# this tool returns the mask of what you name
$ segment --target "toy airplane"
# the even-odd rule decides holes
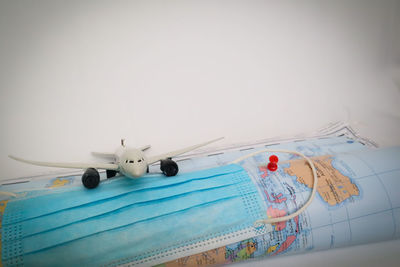
[[[121,147],[119,147],[115,153],[101,153],[93,152],[94,155],[106,158],[113,160],[114,163],[62,163],[35,161],[28,160],[9,155],[9,157],[15,160],[30,164],[42,166],[81,169],[86,169],[82,177],[82,182],[85,187],[89,189],[97,187],[100,181],[100,176],[97,169],[105,169],[107,174],[107,179],[115,176],[118,172],[130,178],[135,178],[140,177],[146,173],[150,164],[160,161],[160,168],[165,176],[175,176],[178,172],[179,169],[177,163],[171,159],[171,158],[199,148],[222,139],[221,137],[204,143],[152,157],[146,157],[144,151],[150,148],[150,146],[146,146],[138,149],[125,147],[124,140],[121,140]]]

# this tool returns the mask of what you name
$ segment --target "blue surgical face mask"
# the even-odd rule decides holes
[[[175,177],[153,176],[136,179],[119,178],[107,182],[92,191],[81,188],[58,190],[52,193],[41,193],[14,200],[9,202],[3,215],[2,236],[2,261],[4,266],[20,264],[30,266],[72,266],[80,264],[85,266],[114,265],[135,261],[173,251],[183,246],[198,246],[213,239],[253,227],[254,221],[265,216],[263,212],[265,209],[254,185],[244,169],[238,165],[233,164],[227,166],[179,175]]]

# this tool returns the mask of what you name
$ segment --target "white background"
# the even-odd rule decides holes
[[[153,145],[152,153],[156,154],[222,136],[226,136],[225,143],[234,143],[315,130],[332,121],[348,121],[382,145],[400,144],[400,92],[395,83],[395,71],[400,85],[400,1],[324,1],[239,1],[0,1],[0,162],[2,179],[40,173],[44,168],[26,165],[8,160],[7,155],[12,154],[40,160],[75,161],[92,160],[89,152],[93,150],[113,151],[123,136],[131,146]]]
[[[0,1],[0,180],[41,173],[45,168],[26,165],[7,159],[8,153],[39,160],[68,161],[91,161],[90,151],[114,151],[122,136],[130,146],[153,145],[152,153],[157,154],[222,136],[227,138],[221,143],[234,143],[312,131],[330,122],[340,120],[349,122],[365,136],[370,137],[383,146],[400,145],[400,1],[217,1]]]

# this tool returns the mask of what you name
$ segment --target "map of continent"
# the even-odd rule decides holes
[[[193,266],[198,266],[196,267],[205,266],[212,266],[216,264],[226,263],[225,262],[226,247],[221,247],[216,249],[211,250],[201,253],[185,257],[158,265],[157,267],[170,267]]]
[[[331,206],[335,206],[342,203],[353,196],[359,196],[360,193],[358,187],[351,181],[350,177],[345,176],[335,168],[333,167],[332,163],[333,157],[328,155],[314,158],[312,160],[316,168],[318,179],[318,183],[317,190],[322,199]],[[287,174],[297,177],[297,182],[305,185],[310,188],[312,188],[313,182],[313,177],[311,174],[311,167],[307,164],[305,160],[294,160],[290,162],[290,166],[283,169]]]
[[[56,188],[65,186],[71,184],[73,180],[73,178],[69,177],[64,177],[62,178],[58,178],[52,179],[48,185],[45,187],[50,188]]]

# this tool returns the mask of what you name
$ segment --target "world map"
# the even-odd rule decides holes
[[[316,167],[319,178],[316,197],[306,211],[293,219],[272,225],[272,230],[238,242],[228,243],[224,246],[205,249],[203,252],[165,262],[157,266],[211,266],[237,262],[253,258],[292,254],[393,239],[400,237],[400,195],[397,190],[400,186],[400,148],[372,149],[362,143],[343,137],[318,138],[266,146],[270,149],[285,149],[299,151],[311,158]],[[280,217],[293,213],[306,202],[310,195],[313,179],[310,168],[303,159],[290,154],[277,154],[279,158],[278,170],[270,173],[265,166],[271,153],[263,153],[240,163],[247,171],[257,188],[265,206],[266,217]],[[249,149],[241,150],[235,149],[203,156],[195,157],[179,162],[181,172],[208,168],[224,165],[241,156],[266,147],[260,146]],[[80,175],[71,175],[33,181],[29,183],[6,185],[3,190],[30,190],[43,189],[52,190],[59,187],[81,186]],[[0,201],[0,215],[2,215],[8,200]],[[154,170],[158,166],[151,166],[150,171]]]
[[[319,177],[316,197],[308,209],[303,213],[289,221],[273,224],[273,231],[222,247],[164,263],[159,266],[210,266],[236,262],[252,258],[296,253],[359,244],[396,238],[400,237],[400,229],[396,226],[400,224],[400,196],[395,188],[400,188],[400,148],[395,148],[383,150],[356,149],[353,143],[346,143],[349,150],[342,149],[336,152],[325,148],[315,141],[307,145],[303,143],[301,149],[297,144],[297,149],[305,151],[311,156]],[[281,217],[293,212],[303,205],[308,198],[312,187],[313,179],[309,165],[303,160],[295,157],[284,155],[279,156],[283,161],[275,173],[271,173],[266,169],[265,164],[269,155],[265,154],[242,164],[251,173],[265,201],[267,217]]]

